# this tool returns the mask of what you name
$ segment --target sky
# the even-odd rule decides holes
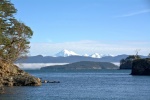
[[[15,16],[19,21],[23,22],[27,25],[33,30],[34,34],[31,40],[30,56],[39,55],[52,56],[64,49],[70,50],[82,55],[86,53],[90,55],[94,53],[107,54],[117,55],[124,54],[135,54],[135,50],[140,50],[138,54],[144,55],[148,55],[150,52],[150,0],[10,0],[14,5],[18,11]]]

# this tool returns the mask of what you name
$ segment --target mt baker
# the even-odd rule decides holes
[[[79,54],[75,53],[75,52],[64,49],[64,50],[61,51],[54,56],[58,57],[62,57],[73,56],[79,56]]]
[[[96,53],[89,55],[88,54],[80,55],[72,51],[70,51],[65,49],[61,51],[54,56],[57,57],[62,57],[75,56],[82,56],[96,58],[100,58],[108,56],[112,56],[112,57],[114,56],[109,54],[107,55]]]

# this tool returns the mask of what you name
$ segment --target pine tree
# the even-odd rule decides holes
[[[28,51],[29,47],[29,40],[33,34],[32,30],[27,26],[23,23],[18,21],[19,20],[15,19],[14,15],[17,11],[12,3],[8,0],[0,0],[0,60],[6,61],[10,63],[12,63],[18,59],[18,58],[26,55]]]

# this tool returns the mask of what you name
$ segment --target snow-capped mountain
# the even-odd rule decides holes
[[[104,54],[103,57],[108,56],[114,57],[114,55],[108,54]]]
[[[100,58],[109,56],[114,57],[114,55],[108,54],[103,54],[95,53],[91,55],[90,56],[90,57],[95,58]]]
[[[56,54],[55,53],[55,57],[62,57],[75,56],[80,56],[80,55],[72,51],[70,51],[65,49],[61,51]],[[113,58],[113,55],[107,54],[103,54],[96,53],[89,55],[87,54],[81,55],[85,57],[100,58],[108,56],[112,56]]]
[[[95,58],[102,58],[104,55],[103,54],[95,53],[91,55],[90,56],[90,57]]]
[[[89,57],[89,55],[87,54],[85,54],[82,56]]]
[[[75,53],[75,52],[64,49],[64,50],[61,51],[54,56],[58,57],[62,57],[73,56],[79,56],[79,54]]]

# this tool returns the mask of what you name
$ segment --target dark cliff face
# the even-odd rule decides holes
[[[138,60],[134,60],[132,64],[132,70],[131,74],[134,75],[150,75],[150,59],[136,59]]]
[[[132,69],[132,61],[128,60],[130,61],[123,62],[125,63],[120,64],[120,69]]]
[[[132,69],[132,65],[133,61],[137,59],[141,59],[141,57],[137,55],[132,55],[128,56],[126,59],[122,59],[120,62],[120,69]]]

